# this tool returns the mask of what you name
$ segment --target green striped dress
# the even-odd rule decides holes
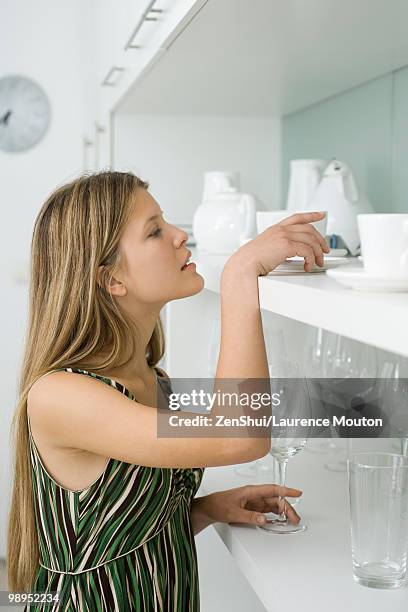
[[[85,489],[74,491],[59,485],[47,472],[34,442],[28,419],[36,522],[40,554],[40,563],[32,589],[33,592],[60,592],[60,604],[39,603],[27,605],[24,611],[99,612],[199,611],[200,607],[196,549],[191,520],[191,504],[203,478],[204,468],[162,468],[141,466],[110,458],[101,476]],[[59,368],[66,371],[90,376],[112,386],[131,399],[136,401],[132,393],[117,381],[79,368]],[[155,367],[158,382],[166,395],[171,394],[171,384]]]

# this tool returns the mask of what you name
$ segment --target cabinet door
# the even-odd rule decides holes
[[[96,4],[96,23],[97,33],[96,40],[97,90],[98,112],[103,114],[113,111],[121,99],[132,85],[165,51],[176,37],[208,0],[158,0],[152,4],[151,0],[136,2],[129,0],[115,4],[114,0],[106,0],[102,5]]]

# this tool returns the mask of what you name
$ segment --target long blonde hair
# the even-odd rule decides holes
[[[114,368],[126,365],[134,353],[134,348],[125,352],[131,338],[135,347],[139,337],[137,327],[116,304],[111,294],[105,288],[121,261],[119,241],[133,208],[132,197],[138,188],[148,189],[148,184],[131,173],[110,171],[84,175],[56,189],[47,199],[36,218],[31,245],[31,269],[29,287],[28,329],[19,382],[18,401],[12,422],[11,433],[15,456],[14,477],[8,528],[7,559],[9,588],[14,591],[29,591],[32,587],[39,561],[39,549],[36,529],[27,417],[27,398],[30,388],[37,379],[51,370],[63,367],[79,367],[92,370]],[[163,356],[165,347],[162,323],[159,316],[145,354],[150,367],[156,365]]]

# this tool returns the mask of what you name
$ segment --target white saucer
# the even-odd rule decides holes
[[[297,273],[301,272],[305,273],[304,268],[304,258],[296,255],[295,257],[289,258],[284,262],[276,267],[271,273]],[[339,256],[324,256],[324,266],[321,268],[315,264],[314,265],[311,271],[312,273],[319,272],[325,272],[325,271],[342,265],[356,262],[356,258],[354,257],[347,258]]]
[[[408,291],[408,277],[404,278],[380,277],[367,273],[362,266],[354,267],[344,266],[336,269],[328,270],[327,275],[342,284],[353,289],[365,291],[400,292]]]

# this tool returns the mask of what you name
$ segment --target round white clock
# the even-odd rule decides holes
[[[8,75],[0,79],[0,149],[9,152],[19,152],[29,149],[39,142],[45,134],[49,125],[51,112],[50,104],[44,90],[34,81],[27,77],[16,75]]]

